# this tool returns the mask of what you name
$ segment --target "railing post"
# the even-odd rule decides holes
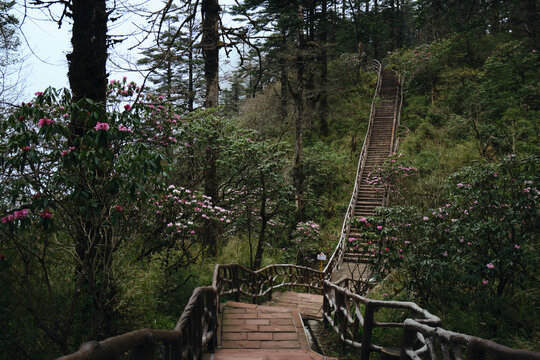
[[[256,272],[255,272],[251,274],[251,290],[252,302],[253,304],[257,304],[258,303],[257,282],[258,273]]]
[[[212,332],[212,339],[209,341],[207,346],[210,353],[214,353],[217,347],[218,320],[218,308],[219,304],[216,290],[206,293],[206,298],[207,304],[206,308],[208,308],[210,312],[210,320],[209,318],[210,323],[207,330]]]
[[[308,269],[304,269],[304,280],[307,285],[308,293],[308,294],[311,293],[311,286],[310,277],[310,273]]]
[[[204,309],[204,300],[201,295],[195,304],[193,309],[194,315],[190,320],[190,324],[191,324],[190,328],[193,335],[192,346],[193,344],[193,353],[196,355],[198,359],[202,360],[203,347],[202,340],[203,334],[203,330],[200,322],[194,322],[197,320],[203,319],[204,313],[203,315]]]
[[[233,287],[235,290],[235,301],[238,302],[240,301],[240,291],[238,275],[238,267],[236,266],[232,268],[232,281]]]
[[[181,360],[182,339],[182,336],[177,342],[173,342],[171,345],[170,354],[171,352],[171,359],[176,360]]]
[[[273,286],[274,274],[273,267],[271,267],[269,268],[270,274],[270,280],[269,282],[270,290],[268,294],[268,297],[270,301],[272,300]]]
[[[467,360],[485,360],[486,356],[485,351],[474,343],[470,343],[468,347],[467,348]]]
[[[335,292],[336,296],[336,313],[337,317],[340,341],[341,342],[342,350],[345,350],[346,344],[344,340],[347,335],[347,327],[348,323],[347,319],[345,315],[345,295],[340,288],[340,290]],[[341,338],[343,335],[343,341]]]
[[[150,343],[146,343],[146,344],[139,346],[135,347],[133,351],[133,360],[152,360],[154,357],[154,344]]]
[[[415,341],[416,341],[417,333],[413,328],[409,328],[406,324],[403,329],[403,339],[402,343],[400,356],[400,360],[408,360],[411,358],[406,354],[406,350],[411,349],[413,349]]]
[[[369,356],[371,351],[371,345],[372,347],[371,341],[374,322],[374,315],[376,308],[371,302],[367,302],[365,306],[364,321],[361,354],[361,360],[369,360]]]
[[[323,305],[322,309],[323,311],[323,325],[328,328],[329,323],[327,317],[331,315],[330,312],[330,307],[328,297],[329,296],[328,285],[323,280],[322,285]]]

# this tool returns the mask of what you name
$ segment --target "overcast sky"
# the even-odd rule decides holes
[[[20,35],[21,45],[19,51],[22,62],[22,77],[23,99],[28,100],[33,97],[36,91],[42,91],[49,86],[57,88],[68,87],[66,54],[71,51],[71,23],[66,21],[60,29],[57,23],[51,21],[49,15],[37,10],[28,9],[25,17],[25,10],[20,0],[13,12],[21,22],[21,31]],[[139,53],[139,49],[129,50],[136,40],[133,38],[129,38],[121,44],[109,50],[108,70],[110,74],[109,79],[121,79],[123,76],[140,83],[144,75],[120,70],[113,64],[118,63],[125,63],[124,59],[137,60]],[[119,35],[132,33],[137,31],[137,27],[144,23],[144,19],[135,15],[126,15],[113,24],[109,24],[109,34]],[[134,0],[126,3],[139,3],[149,9],[160,8],[162,0]],[[221,0],[220,4],[234,3],[234,0]],[[226,16],[223,23],[230,23],[230,17]],[[220,61],[224,60],[224,56],[220,54]],[[226,66],[222,65],[222,73]]]

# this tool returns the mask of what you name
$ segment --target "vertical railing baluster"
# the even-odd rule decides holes
[[[171,350],[171,345],[169,344],[162,344],[160,348],[161,352],[161,360],[169,360],[171,359],[170,348]]]
[[[345,350],[346,344],[345,340],[347,335],[347,321],[344,310],[345,306],[345,294],[341,291],[335,291],[336,299],[336,313],[337,317],[338,325],[340,339],[342,350]]]
[[[270,300],[272,300],[273,287],[274,275],[274,268],[272,267],[270,267],[270,279],[269,284],[270,290],[268,294],[269,301]]]
[[[148,343],[138,346],[133,349],[133,360],[153,360],[154,356],[154,344],[150,343]]]
[[[235,301],[238,302],[240,301],[240,292],[238,274],[238,266],[237,268],[236,266],[231,269],[232,271],[232,279],[233,287],[235,290]]]
[[[467,357],[466,355],[467,360],[485,360],[486,356],[485,351],[481,348],[474,344],[470,344],[467,348]]]
[[[362,343],[361,360],[368,360],[371,350],[372,345],[371,342],[373,328],[374,322],[374,315],[376,308],[372,303],[368,302],[365,305],[364,321]]]
[[[417,337],[417,332],[413,329],[406,326],[404,326],[403,329],[403,337],[400,356],[400,360],[408,360],[410,359],[408,355],[406,354],[406,350],[411,349],[413,349],[413,347]]]

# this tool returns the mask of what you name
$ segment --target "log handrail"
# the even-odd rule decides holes
[[[433,327],[419,322],[412,319],[406,319],[403,324],[404,329],[400,360],[416,360],[425,359],[434,360],[451,358],[457,360],[484,360],[488,356],[493,359],[532,360],[540,360],[540,353],[536,352],[519,349],[514,349],[494,342],[490,340],[454,332],[443,329],[439,327]],[[414,345],[420,337],[424,339],[425,347],[419,350],[415,350]],[[443,353],[442,357],[436,354]]]
[[[283,288],[303,288],[310,292],[320,292],[322,289],[322,280],[324,276],[324,272],[303,266],[288,264],[272,264],[258,270],[254,271],[238,264],[230,264],[224,265],[219,264],[215,267],[212,287],[217,289],[219,296],[233,295],[238,302],[243,297],[248,299],[254,303],[258,303],[260,299],[271,299],[272,291]]]
[[[92,341],[83,343],[77,352],[58,358],[58,360],[110,360],[119,359],[126,353],[130,353],[134,359],[148,360],[153,359],[159,343],[163,359],[173,359],[177,360],[202,358],[204,346],[211,352],[215,351],[217,345],[218,313],[218,299],[216,289],[211,286],[195,288],[177,324],[173,330],[142,329],[107,338],[101,341]]]
[[[57,360],[76,360],[119,359],[126,353],[131,353],[134,358],[145,360],[153,359],[159,343],[161,347],[161,358],[169,360],[200,359],[206,345],[210,353],[216,350],[217,344],[217,326],[220,296],[234,296],[238,302],[244,296],[256,303],[267,297],[271,299],[272,291],[285,288],[295,290],[300,288],[323,293],[323,319],[338,335],[340,341],[344,346],[348,345],[361,351],[361,360],[368,360],[371,352],[381,352],[383,347],[372,342],[372,330],[377,327],[403,328],[403,342],[401,346],[401,360],[417,360],[426,356],[433,360],[437,359],[434,343],[445,344],[442,351],[452,351],[455,360],[462,359],[460,346],[467,349],[467,360],[476,360],[485,359],[486,354],[495,359],[540,360],[540,353],[509,348],[488,340],[440,329],[441,319],[412,302],[375,300],[350,292],[354,287],[354,279],[343,278],[336,284],[324,279],[323,272],[302,266],[287,264],[273,264],[256,271],[237,264],[217,264],[215,268],[212,286],[200,287],[195,289],[174,330],[141,329],[99,341],[84,342],[78,350]],[[408,318],[403,321],[383,322],[375,320],[376,311],[382,308],[402,309],[415,315],[415,318]]]
[[[404,323],[400,322],[380,322],[375,320],[375,313],[381,308],[396,308],[406,310],[415,315],[420,317],[417,321],[434,326],[441,325],[441,320],[436,316],[412,302],[394,301],[374,300],[354,293],[344,288],[325,280],[323,283],[323,320],[328,325],[338,334],[341,343],[360,350],[362,360],[368,360],[371,352],[375,351],[380,352],[383,347],[372,343],[372,332],[375,327],[404,327]]]

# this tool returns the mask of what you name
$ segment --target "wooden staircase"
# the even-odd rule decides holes
[[[364,164],[361,171],[358,175],[358,190],[355,200],[353,217],[361,218],[375,215],[375,207],[385,206],[384,187],[375,187],[367,182],[369,175],[375,168],[383,163],[393,151],[394,138],[400,98],[399,97],[400,86],[398,77],[393,72],[386,70],[381,70],[381,83],[378,95],[375,99],[375,106],[369,135],[366,139],[366,148]],[[343,253],[342,263],[366,263],[372,254],[348,247],[348,240]],[[350,227],[347,238],[361,238],[362,228]]]

